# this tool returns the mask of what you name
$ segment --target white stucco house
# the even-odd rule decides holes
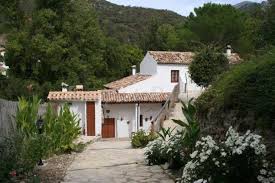
[[[136,67],[132,66],[132,75],[110,83],[106,84],[104,90],[94,91],[51,91],[48,96],[48,100],[57,103],[60,107],[67,101],[70,105],[71,111],[78,115],[82,129],[84,134],[90,136],[101,136],[104,138],[118,137],[116,138],[126,137],[130,137],[132,133],[142,129],[146,131],[150,131],[151,122],[161,109],[163,105],[176,85],[179,84],[182,92],[183,93],[195,96],[201,93],[202,89],[193,82],[189,76],[188,70],[188,66],[192,61],[194,57],[194,53],[190,52],[176,52],[154,51],[148,51],[144,58],[140,64],[140,72],[136,74]],[[240,58],[237,54],[231,53],[228,49],[227,55],[231,64],[239,62]]]

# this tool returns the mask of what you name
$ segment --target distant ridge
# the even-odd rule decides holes
[[[153,20],[161,25],[164,24],[178,25],[179,24],[184,23],[186,18],[172,11],[166,10],[158,10],[150,8],[134,7],[117,5],[107,1],[103,0],[90,0],[91,4],[95,9],[98,15],[101,26],[106,35],[116,38],[122,42],[126,43],[130,43],[138,45],[141,47],[145,40],[145,37],[149,30]]]
[[[250,1],[244,1],[239,3],[233,6],[236,8],[244,11],[249,11],[258,7],[263,8],[266,6],[267,6],[268,2],[266,1],[264,1],[260,3],[258,3]]]

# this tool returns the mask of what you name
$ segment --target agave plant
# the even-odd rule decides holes
[[[195,144],[199,137],[200,130],[198,121],[197,121],[195,116],[196,112],[196,109],[194,105],[192,104],[193,98],[189,100],[187,105],[183,102],[182,101],[183,108],[182,106],[182,111],[186,119],[186,122],[179,120],[173,119],[174,122],[181,126],[185,128],[184,132],[183,130],[184,136],[184,144],[186,145],[186,149],[188,149],[188,151],[192,151],[195,146]]]
[[[172,130],[170,126],[169,128],[165,129],[167,128],[161,128],[160,132],[157,132],[158,135],[160,135],[158,136],[162,138],[163,141],[164,139],[164,141],[171,137],[173,132],[175,129],[174,127]]]

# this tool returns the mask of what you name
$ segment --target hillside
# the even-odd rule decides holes
[[[124,6],[117,5],[104,0],[90,0],[94,7],[97,12],[101,26],[106,35],[117,38],[119,40],[125,43],[133,43],[143,47],[144,45],[145,38],[152,26],[153,22],[159,24],[166,24],[177,25],[185,22],[185,17],[182,16],[171,11],[165,10],[159,10],[147,8],[134,7]]]
[[[234,6],[234,7],[245,12],[252,12],[259,8],[260,9],[264,8],[266,7],[268,3],[267,1],[263,1],[260,3],[258,3],[250,1],[244,1],[239,3],[235,5]]]

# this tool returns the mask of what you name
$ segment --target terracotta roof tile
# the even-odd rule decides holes
[[[117,89],[115,90],[126,87],[130,85],[134,84],[147,79],[152,76],[148,75],[144,75],[137,73],[139,74],[133,75],[131,75],[118,80],[112,82],[105,85],[104,86],[109,89]]]
[[[190,64],[192,62],[195,55],[193,52],[176,52],[158,51],[149,51],[149,53],[158,63],[163,64]]]
[[[56,91],[52,91],[54,92],[49,92],[48,99],[48,100],[53,101],[95,101],[99,99],[100,99],[101,95],[99,91],[70,91],[66,92]]]
[[[107,103],[133,103],[137,102],[144,103],[156,103],[165,102],[168,98],[170,95],[170,93],[129,93],[119,93],[113,90],[105,90],[103,91],[102,92],[102,102]]]
[[[191,63],[193,61],[195,54],[194,52],[176,52],[158,51],[149,51],[148,53],[160,64],[183,64],[187,65]],[[229,62],[231,64],[236,64],[240,62],[241,60],[241,59],[237,53],[232,53],[231,56],[228,56]]]

